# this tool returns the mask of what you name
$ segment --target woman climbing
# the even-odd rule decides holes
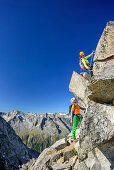
[[[85,57],[85,53],[83,52],[84,51],[80,52],[80,63],[79,61],[80,67],[84,70],[90,71],[89,72],[91,78],[93,75],[93,66],[91,66],[91,65],[87,59],[93,55],[94,53],[94,51],[89,55]]]

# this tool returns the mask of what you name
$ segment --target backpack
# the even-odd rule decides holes
[[[73,104],[72,103],[69,107],[69,115],[71,113],[71,109]]]
[[[81,59],[82,59],[80,56],[79,64],[81,68],[81,69],[86,70],[87,70],[83,63]],[[89,67],[91,67],[90,62],[89,64],[88,60],[85,59],[86,65]]]

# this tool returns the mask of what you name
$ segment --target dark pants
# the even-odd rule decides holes
[[[91,67],[88,69],[90,77],[90,79],[93,75],[93,66],[89,66]]]

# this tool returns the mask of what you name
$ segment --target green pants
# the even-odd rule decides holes
[[[77,128],[78,122],[82,121],[80,119],[80,118],[75,115],[73,117],[73,122],[72,135],[73,139],[77,138],[75,137],[75,133]]]

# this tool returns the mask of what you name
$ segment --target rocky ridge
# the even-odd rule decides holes
[[[30,159],[39,157],[37,156],[40,154],[36,152],[28,148],[27,148],[25,144],[23,144],[22,140],[17,136],[12,128],[4,119],[0,117],[0,169],[2,170],[6,170],[4,169],[10,170],[19,169],[19,165],[20,166],[25,163],[26,163],[31,160]]]
[[[76,145],[75,143],[71,143],[70,145],[70,141],[64,138],[59,140],[50,147],[45,149],[40,155],[38,159],[37,160],[33,160],[31,164],[31,162],[29,162],[26,164],[24,164],[20,170],[28,169],[31,170],[58,170],[69,169],[69,170],[73,168],[71,167],[75,167],[74,166],[77,160],[78,160],[77,151],[76,151],[79,145],[79,141],[77,141]],[[70,133],[69,138],[70,140],[71,135]]]
[[[76,143],[70,143],[70,135],[67,140],[63,139],[57,142],[49,148],[45,149],[41,154],[37,160],[32,164],[28,164],[28,169],[33,170],[64,170],[62,169],[69,170],[110,170],[114,170],[114,69],[114,62],[113,58],[114,54],[114,22],[110,20],[107,24],[100,39],[95,53],[93,70],[94,76],[89,80],[87,73],[83,73],[79,75],[79,74],[74,71],[70,82],[69,89],[76,97],[80,99],[80,105],[86,107],[86,112],[81,112],[83,119],[80,126],[79,141]],[[77,131],[76,134],[77,137]]]

